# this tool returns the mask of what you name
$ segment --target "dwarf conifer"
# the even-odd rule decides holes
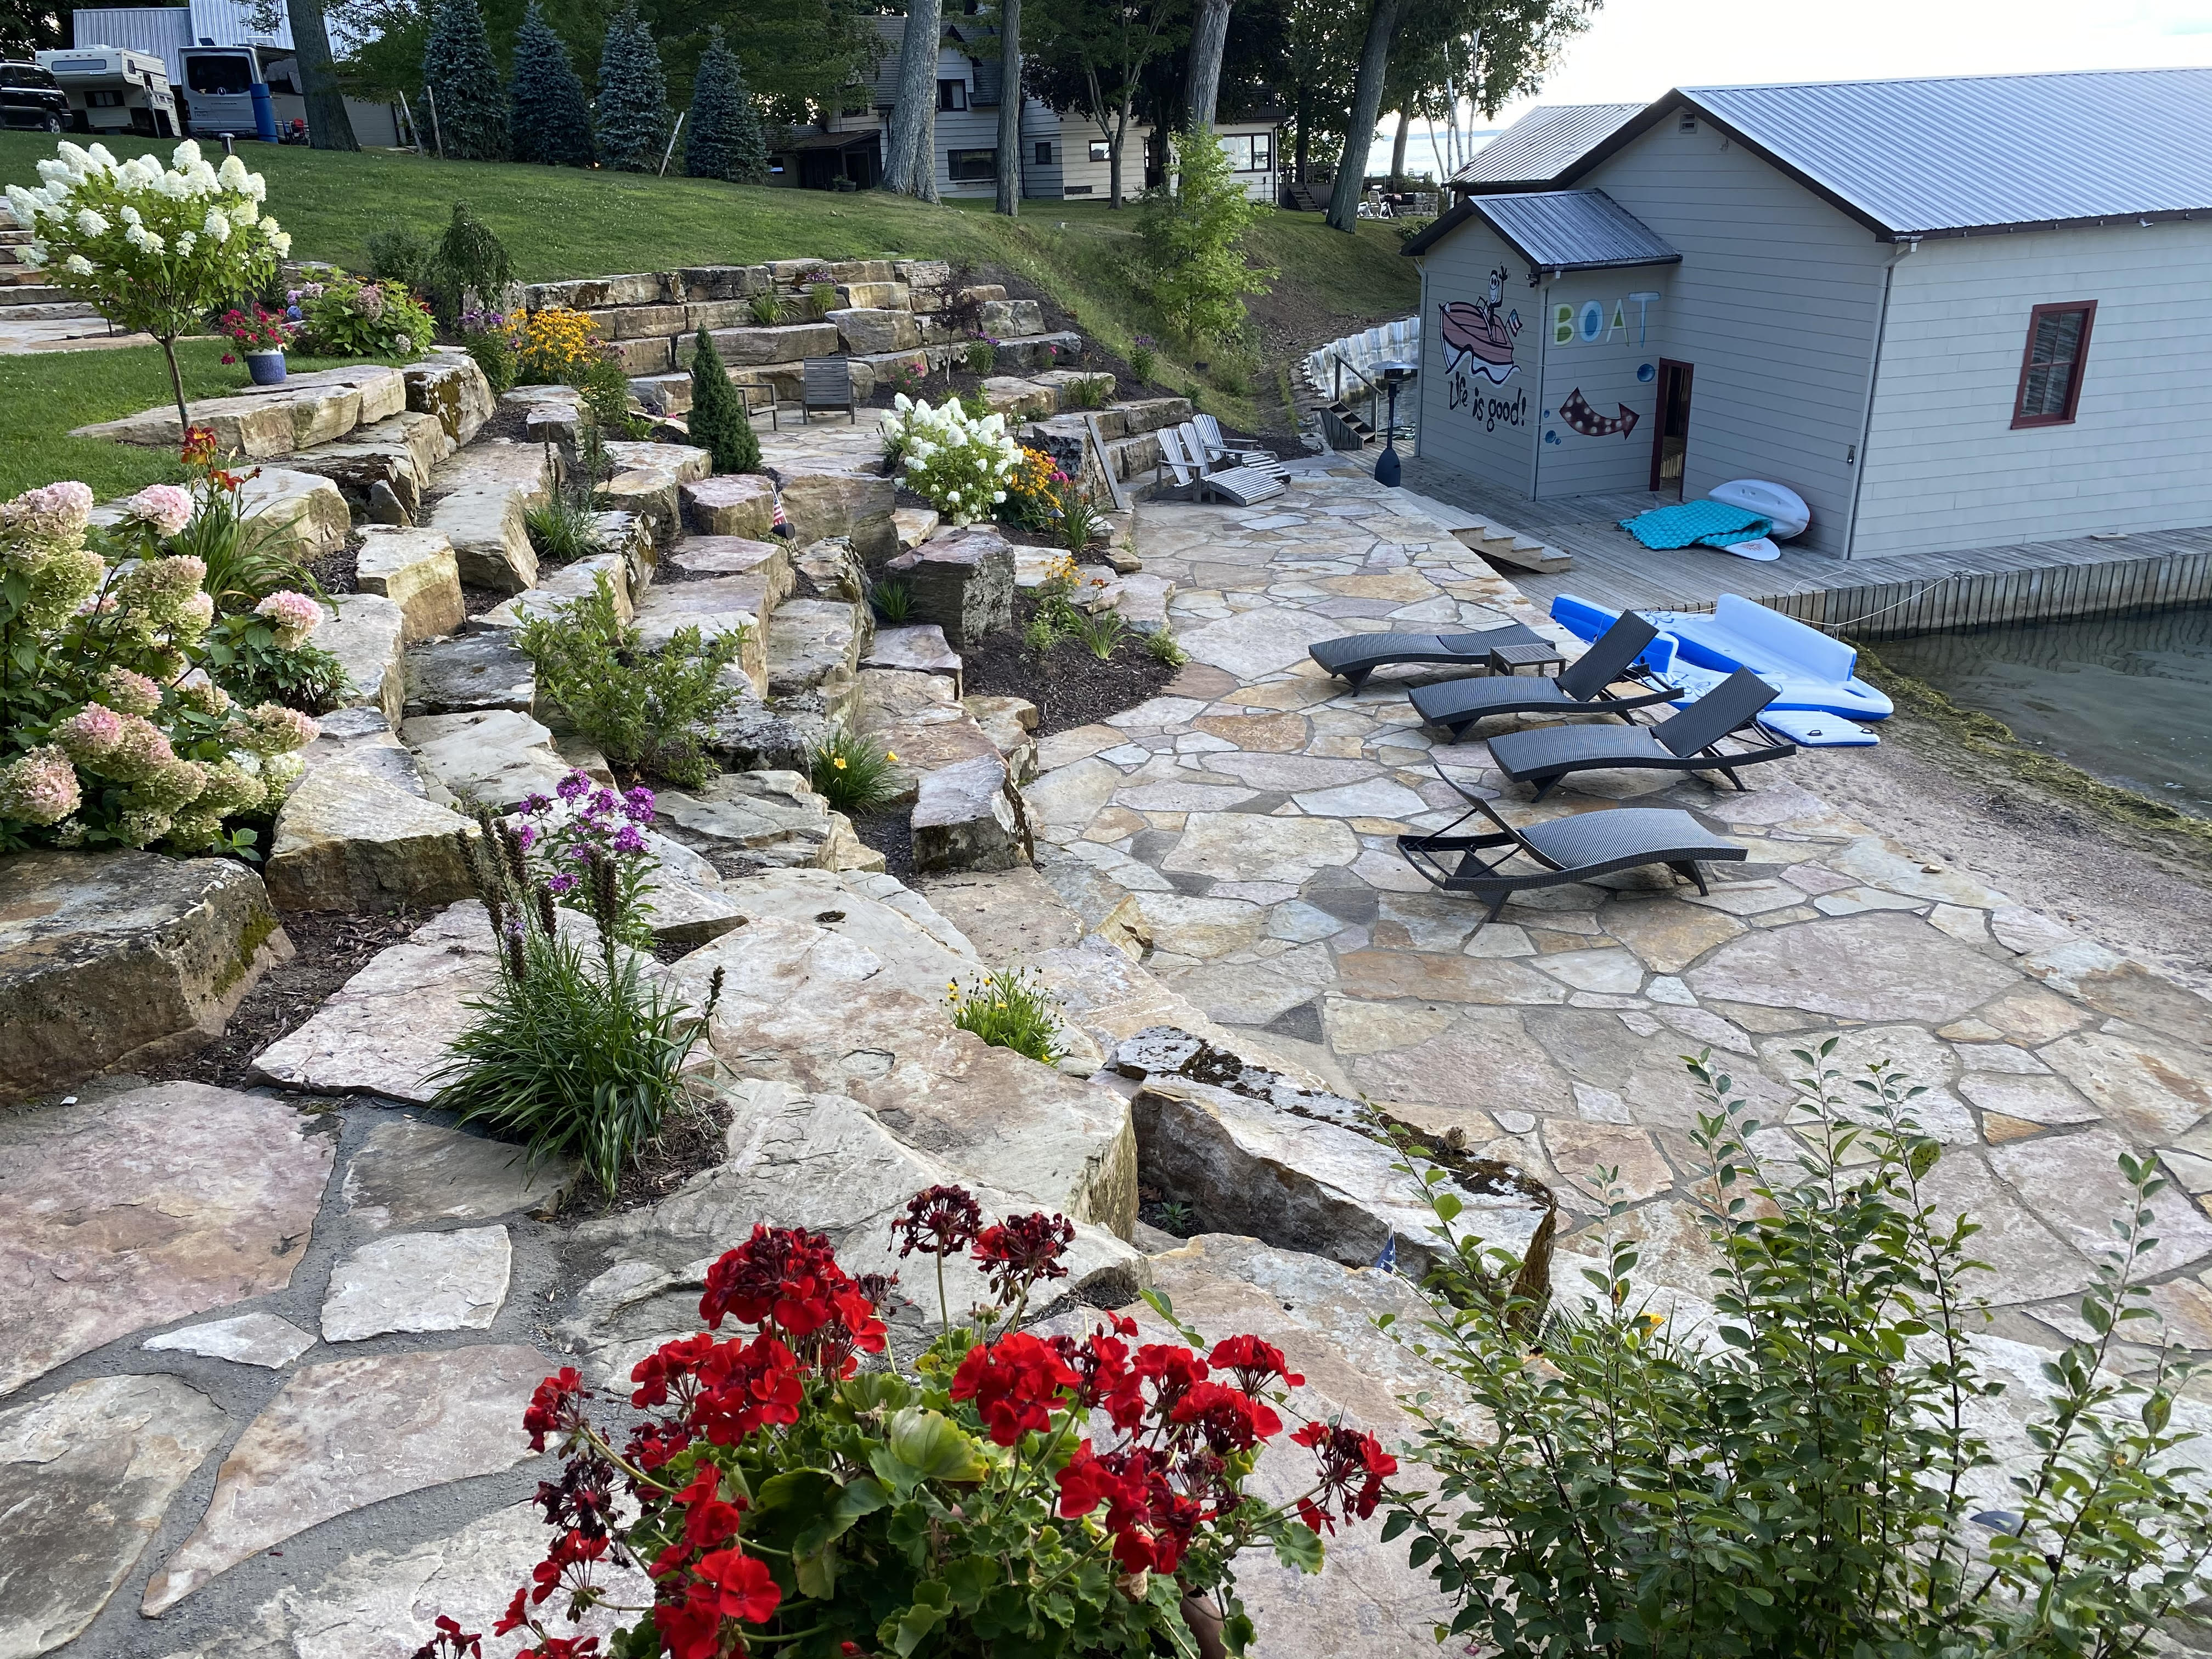
[[[702,325],[697,331],[692,368],[692,407],[688,418],[688,432],[693,446],[710,452],[715,473],[753,472],[761,470],[761,451],[742,396],[730,381],[711,336]]]

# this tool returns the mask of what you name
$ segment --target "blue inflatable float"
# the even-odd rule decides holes
[[[1888,696],[1855,675],[1856,649],[1809,626],[1735,594],[1723,594],[1712,613],[1646,610],[1638,612],[1662,631],[1639,660],[1694,699],[1737,669],[1747,669],[1776,687],[1780,695],[1770,708],[1778,713],[1802,710],[1844,717],[1847,720],[1881,720],[1894,713]],[[1551,617],[1578,637],[1592,641],[1613,623],[1620,612],[1562,593],[1552,600]],[[1830,744],[1861,741],[1838,731],[1822,734]]]

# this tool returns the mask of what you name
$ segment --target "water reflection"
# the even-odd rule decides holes
[[[1959,702],[2002,719],[2023,740],[2112,781],[2134,788],[2195,815],[2212,817],[2212,605],[2148,615],[2021,624],[1966,634],[1943,634],[1881,642],[1877,648],[1883,660],[1942,690]]]

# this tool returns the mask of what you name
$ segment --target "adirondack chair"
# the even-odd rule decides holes
[[[1214,472],[1206,471],[1199,458],[1202,453],[1195,434],[1186,422],[1182,427],[1161,428],[1158,434],[1163,458],[1155,477],[1163,472],[1172,475],[1173,487],[1162,492],[1179,499],[1224,499],[1241,506],[1249,506],[1285,492],[1284,483],[1253,469],[1237,466]]]
[[[1188,424],[1194,428],[1202,448],[1203,458],[1209,469],[1220,465],[1243,465],[1279,480],[1288,477],[1288,467],[1273,453],[1264,449],[1234,447],[1226,443],[1217,417],[1210,413],[1200,413]]]
[[[817,410],[835,410],[842,408],[854,422],[857,421],[856,401],[854,396],[849,364],[843,357],[803,359],[802,396],[802,423],[807,422]]]

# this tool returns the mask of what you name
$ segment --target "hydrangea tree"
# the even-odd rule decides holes
[[[1009,485],[1023,464],[1024,450],[1006,431],[1003,415],[971,416],[954,399],[935,408],[900,393],[880,425],[887,447],[904,458],[905,481],[957,526],[989,520],[1006,500]]]
[[[9,186],[6,195],[17,222],[33,234],[17,257],[125,328],[150,333],[164,349],[181,428],[189,422],[173,346],[178,336],[198,329],[210,313],[264,284],[290,246],[290,236],[261,210],[265,182],[234,155],[213,167],[189,140],[176,148],[167,167],[151,155],[119,161],[100,143],[86,149],[64,141],[57,158],[39,162],[40,187]]]

